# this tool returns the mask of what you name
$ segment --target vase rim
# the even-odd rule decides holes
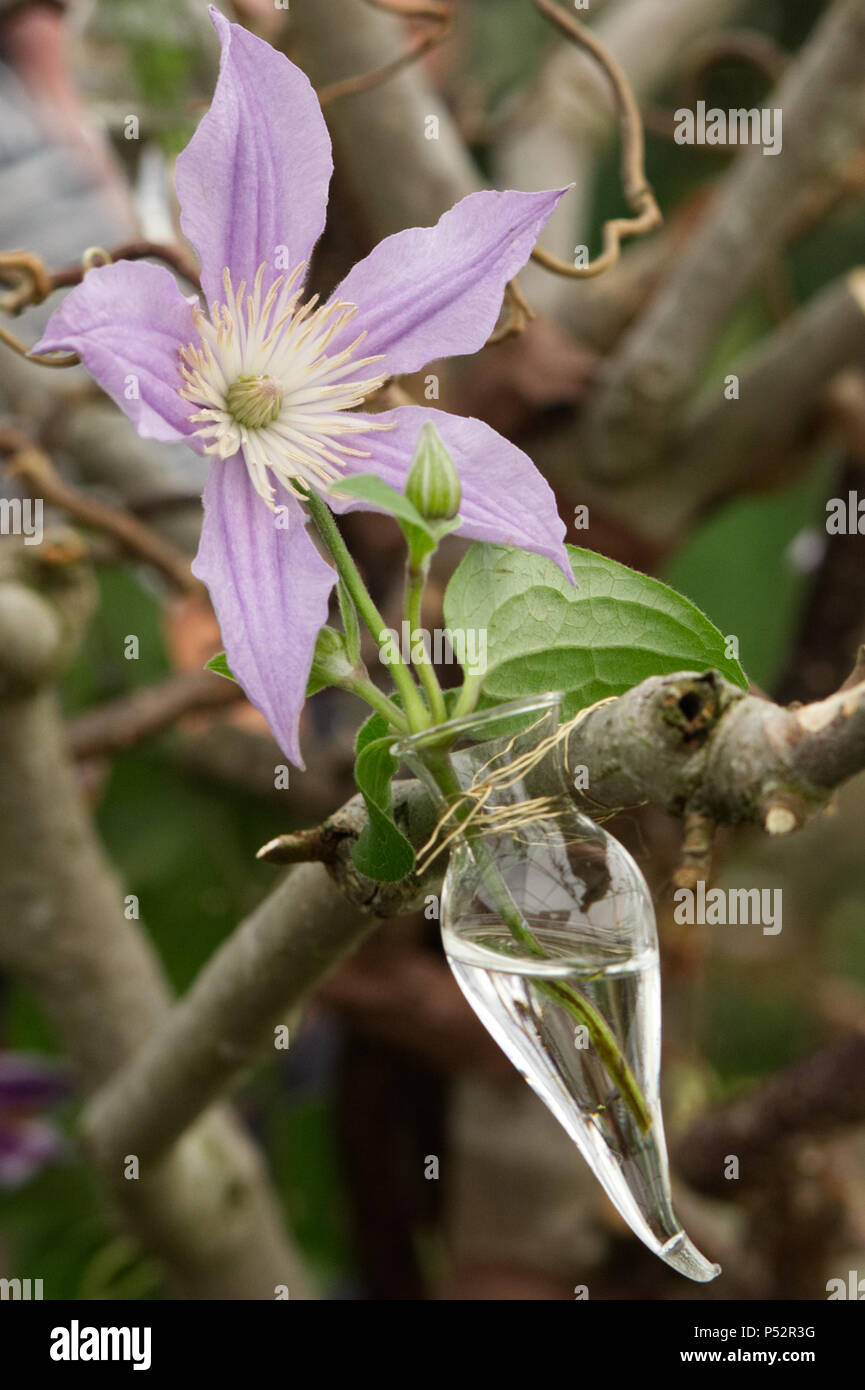
[[[446,736],[451,740],[457,738],[484,723],[492,723],[500,719],[536,711],[540,713],[548,712],[561,704],[564,698],[564,691],[550,691],[541,694],[510,701],[480,709],[453,721],[447,721],[409,735],[402,735],[392,743],[390,750],[393,756],[402,757],[434,744]]]

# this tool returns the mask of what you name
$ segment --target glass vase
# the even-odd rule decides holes
[[[463,994],[494,1039],[572,1138],[622,1217],[645,1245],[679,1273],[703,1283],[721,1271],[695,1248],[673,1212],[659,1091],[661,1019],[659,954],[653,905],[644,877],[630,854],[614,837],[576,810],[559,730],[560,695],[552,694],[500,706],[398,741],[392,750],[432,792],[440,812],[437,833],[427,853],[450,851],[441,896],[440,925],[445,956]]]

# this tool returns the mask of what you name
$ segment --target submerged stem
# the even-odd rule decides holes
[[[652,1117],[639,1085],[624,1055],[606,1021],[580,991],[571,985],[535,976],[530,979],[538,990],[563,1007],[579,1025],[585,1026],[599,1059],[615,1084],[624,1102],[644,1134],[652,1127]],[[531,954],[539,958],[549,959],[548,954],[539,943],[515,901],[492,856],[483,841],[482,833],[469,825],[464,833],[499,915],[515,940]],[[435,751],[425,755],[426,764],[445,796],[454,803],[457,819],[465,819],[469,808],[455,799],[461,797],[461,788],[447,752]]]

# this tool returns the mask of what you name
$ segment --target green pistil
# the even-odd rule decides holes
[[[265,376],[244,376],[237,379],[228,390],[226,401],[227,409],[238,423],[248,428],[255,429],[265,428],[276,420],[282,408],[283,396],[281,387],[273,378]]]

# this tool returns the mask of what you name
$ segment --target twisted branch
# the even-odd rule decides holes
[[[641,113],[628,78],[610,51],[594,34],[571,15],[566,13],[552,0],[532,0],[536,8],[569,39],[585,48],[601,66],[611,83],[620,117],[622,140],[621,172],[625,198],[634,215],[630,218],[609,220],[603,227],[603,249],[600,255],[585,265],[574,265],[546,251],[539,245],[532,251],[532,259],[557,274],[571,278],[590,278],[598,275],[619,261],[622,240],[646,234],[661,224],[662,216],[645,173],[645,152]]]
[[[32,495],[62,509],[79,522],[112,537],[129,553],[145,561],[164,575],[182,593],[201,593],[201,586],[191,573],[187,556],[127,512],[95,499],[67,484],[58,473],[48,455],[38,448],[20,431],[12,429],[0,429],[0,453],[9,456],[7,468],[10,474],[24,483]]]
[[[122,259],[135,260],[150,257],[163,261],[196,287],[200,286],[199,274],[194,264],[180,248],[139,239],[121,245],[108,252],[96,247],[87,249],[78,264],[50,273],[39,257],[28,251],[14,251],[0,254],[0,282],[12,287],[0,299],[0,309],[12,315],[18,315],[27,307],[40,304],[55,290],[79,284],[90,268]],[[0,341],[28,362],[52,368],[67,368],[81,364],[77,354],[35,354],[19,339],[0,324]]]
[[[88,248],[78,262],[55,271],[48,271],[40,257],[29,251],[3,252],[0,256],[0,282],[11,287],[0,299],[0,309],[14,317],[28,307],[40,304],[56,290],[78,285],[88,270],[95,266],[121,260],[157,259],[168,265],[191,284],[200,288],[200,278],[196,265],[181,248],[163,243],[158,243],[138,238],[105,251],[100,248]]]
[[[400,55],[369,71],[333,82],[319,89],[317,93],[321,106],[325,107],[342,98],[370,91],[383,84],[405,68],[416,62],[428,52],[445,41],[451,32],[454,16],[453,6],[436,0],[364,0],[372,7],[401,18],[429,21],[433,27],[419,34]]]

